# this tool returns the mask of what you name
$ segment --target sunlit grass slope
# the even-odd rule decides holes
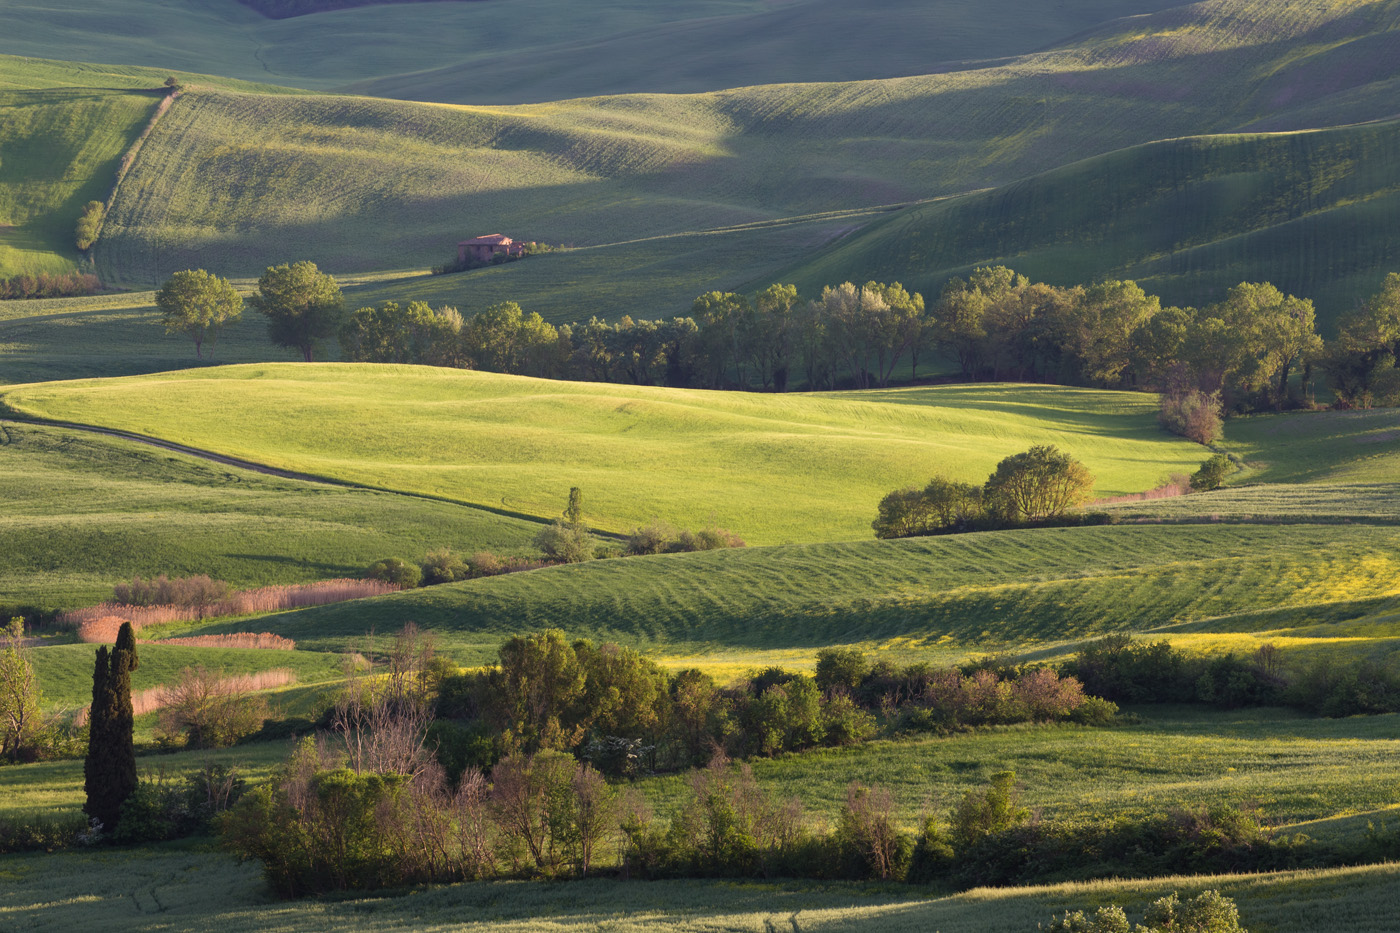
[[[756,933],[797,928],[812,933],[1020,933],[1048,923],[1055,914],[1109,904],[1125,904],[1136,920],[1148,903],[1174,892],[1185,898],[1212,888],[1236,900],[1246,929],[1285,933],[1387,933],[1400,887],[1400,869],[1393,865],[1262,874],[1081,883],[1036,887],[976,890],[952,896],[933,896],[927,890],[837,883],[676,881],[629,883],[600,879],[565,884],[477,883],[437,887],[397,896],[360,896],[272,903],[256,866],[199,848],[163,847],[125,851],[119,860],[102,851],[8,857],[6,883],[0,890],[0,909],[19,926],[146,931],[218,930],[239,933],[277,929],[332,933],[350,929],[386,933],[487,933],[594,933],[708,933],[715,930]]]
[[[178,679],[183,669],[199,666],[228,675],[245,674],[280,669],[292,670],[301,684],[325,683],[344,678],[339,656],[330,653],[286,650],[212,648],[141,643],[138,647],[139,666],[132,676],[132,691],[138,692],[166,685]],[[42,689],[45,707],[71,710],[91,703],[95,645],[76,644],[38,647],[30,655]]]
[[[158,96],[150,92],[95,89],[0,90],[0,275],[68,272],[80,257],[74,242],[74,227],[84,204],[92,200],[106,200],[120,158],[138,134],[157,104]]]
[[[559,515],[572,485],[584,489],[590,524],[620,532],[657,518],[693,528],[714,521],[754,543],[866,538],[879,499],[893,488],[927,481],[934,473],[981,483],[1002,458],[1036,444],[1054,443],[1085,461],[1105,494],[1151,488],[1169,472],[1195,468],[1203,448],[1164,433],[1156,423],[1152,395],[1050,387],[968,386],[811,395],[765,395],[562,382],[426,367],[273,364],[229,367],[113,380],[47,384],[14,388],[0,396],[18,411],[135,431],[280,467],[391,489],[423,493],[549,518]]]
[[[110,598],[113,585],[135,576],[207,574],[241,587],[300,582],[356,575],[374,561],[392,555],[414,560],[435,547],[449,547],[461,552],[533,553],[530,541],[538,525],[466,507],[403,496],[282,480],[113,439],[67,431],[5,423],[0,428],[0,535],[4,557],[0,570],[0,603],[37,604],[53,608],[73,608]]]
[[[433,106],[348,97],[277,97],[210,90],[186,94],[157,129],[117,202],[97,261],[109,279],[144,284],[185,266],[212,265],[225,274],[251,275],[274,262],[307,257],[334,271],[420,268],[442,259],[462,236],[490,232],[581,246],[614,243],[660,234],[690,233],[813,213],[913,201],[1013,182],[1078,160],[1164,138],[1255,129],[1298,129],[1393,115],[1400,55],[1400,10],[1383,1],[1321,6],[1296,0],[1217,0],[1118,22],[1057,48],[986,67],[907,78],[823,84],[780,84],[693,95],[623,95],[523,106]],[[623,307],[605,290],[583,298],[575,316],[653,313],[650,308]]]
[[[160,0],[125,0],[119,10],[98,0],[70,0],[61,10],[14,0],[3,0],[0,16],[8,25],[0,51],[43,58],[70,58],[219,73],[243,79],[326,89],[356,82],[356,91],[378,96],[457,102],[521,102],[625,91],[695,92],[752,84],[868,78],[925,73],[942,61],[995,58],[1031,51],[1107,20],[1172,6],[1171,0],[1081,0],[1073,4],[1027,4],[1019,0],[871,0],[858,6],[839,0],[792,0],[779,4],[750,0],[675,0],[665,3],[605,2],[582,5],[565,0],[429,3],[370,6],[284,20],[267,20],[233,0],[202,0],[171,5]]]
[[[1072,642],[1112,632],[1168,634],[1193,650],[1251,650],[1271,639],[1290,652],[1334,650],[1386,658],[1400,643],[1394,614],[1400,594],[1400,530],[1390,526],[1234,525],[1165,524],[985,533],[901,541],[803,545],[604,561],[435,587],[337,606],[321,607],[238,623],[210,624],[208,631],[274,630],[315,648],[346,650],[368,630],[393,631],[410,620],[434,630],[450,654],[473,664],[492,659],[501,640],[521,632],[559,626],[573,635],[634,645],[662,659],[733,674],[763,662],[809,664],[820,647],[856,643],[876,650],[946,662],[993,650],[1052,657]]]
[[[875,224],[791,274],[810,291],[828,282],[856,278],[894,279],[934,294],[947,279],[981,265],[1008,265],[1035,279],[1068,285],[1109,277],[1134,279],[1169,302],[1200,305],[1216,300],[1239,281],[1270,281],[1287,292],[1316,299],[1327,330],[1333,317],[1375,291],[1387,272],[1400,266],[1400,238],[1390,220],[1400,208],[1400,122],[1388,122],[1316,132],[1179,139],[1132,148],[1081,162],[995,190],[905,210]]]

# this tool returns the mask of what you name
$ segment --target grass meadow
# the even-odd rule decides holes
[[[180,629],[180,633],[267,631],[295,639],[302,648],[351,651],[368,630],[391,632],[411,621],[435,632],[441,649],[467,665],[493,661],[500,642],[516,633],[557,626],[572,636],[632,645],[671,667],[699,666],[725,678],[767,663],[808,668],[817,650],[831,644],[861,646],[896,661],[922,659],[947,664],[981,653],[1006,651],[1038,659],[1061,656],[1085,639],[1112,632],[1131,632],[1178,641],[1184,649],[1251,652],[1268,640],[1303,661],[1329,651],[1388,659],[1396,648],[1396,553],[1400,529],[1382,526],[1165,524],[989,533],[898,541],[803,545],[611,560],[458,583],[236,622],[212,622]]]
[[[0,520],[5,559],[0,569],[0,601],[59,609],[95,604],[111,597],[113,584],[138,576],[207,574],[240,587],[302,582],[356,575],[373,561],[393,555],[413,560],[440,546],[464,553],[487,549],[505,554],[530,554],[538,524],[457,505],[392,494],[282,480],[116,439],[6,422],[0,426],[0,499],[7,503]]]
[[[1382,122],[1314,132],[1174,139],[1123,150],[1073,164],[990,191],[907,209],[876,223],[785,276],[809,292],[826,283],[852,278],[897,279],[928,294],[937,292],[946,280],[981,265],[1007,265],[1032,278],[1065,286],[1105,278],[1133,279],[1168,303],[1202,305],[1222,299],[1227,289],[1241,281],[1270,281],[1286,292],[1314,298],[1325,331],[1335,316],[1376,291],[1384,275],[1400,263],[1400,246],[1388,223],[1396,208],[1392,169],[1400,158],[1400,122]]]
[[[5,155],[0,167],[0,275],[59,273],[74,270],[80,257],[74,242],[74,227],[85,203],[92,200],[106,201],[120,158],[136,138],[158,104],[158,95],[144,91],[80,88],[9,89],[0,84],[0,149]]]
[[[11,388],[0,397],[17,412],[121,428],[288,469],[389,489],[430,495],[552,519],[562,511],[571,485],[584,488],[589,524],[619,533],[656,518],[691,528],[714,521],[753,544],[866,538],[879,499],[892,488],[925,482],[933,472],[980,483],[1002,458],[1037,443],[1053,443],[1085,460],[1104,495],[1150,489],[1168,474],[1196,468],[1203,448],[1164,433],[1156,424],[1152,395],[1043,387],[969,386],[812,395],[756,395],[551,381],[422,367],[287,364],[232,367],[105,381],[61,383]]]
[[[1246,928],[1274,933],[1384,933],[1390,929],[1393,900],[1400,895],[1400,869],[1393,865],[1263,874],[1080,883],[1008,889],[980,889],[950,896],[918,889],[837,883],[668,881],[627,883],[605,880],[548,884],[517,882],[465,884],[416,890],[403,896],[377,895],[285,903],[269,901],[256,868],[197,846],[167,845],[119,855],[103,852],[8,857],[0,863],[0,914],[21,930],[58,930],[92,926],[133,931],[216,928],[229,933],[276,931],[487,931],[494,933],[561,933],[565,931],[696,933],[768,933],[781,928],[820,933],[1019,933],[1049,922],[1053,914],[1112,903],[1126,904],[1135,920],[1151,901],[1176,891],[1184,898],[1215,888],[1238,902]]]
[[[175,269],[214,264],[221,273],[247,277],[276,262],[307,257],[336,273],[420,269],[443,260],[462,236],[491,232],[582,247],[709,231],[735,240],[728,253],[752,249],[752,280],[761,285],[802,268],[780,247],[763,270],[766,251],[744,225],[949,196],[1010,183],[1084,159],[1166,138],[1260,130],[1305,129],[1390,116],[1397,24],[1392,6],[1378,2],[1327,6],[1270,0],[1221,0],[1115,22],[1060,47],[976,67],[914,77],[822,84],[772,84],[690,95],[618,95],[523,105],[432,105],[347,96],[260,95],[209,88],[185,94],[152,135],[112,213],[96,262],[106,279],[145,287]],[[573,293],[573,317],[664,314],[674,303],[604,290]],[[1340,248],[1310,280],[1355,289],[1384,270],[1391,256],[1380,247],[1342,262]],[[1255,198],[1246,213],[1262,224],[1278,217],[1272,202],[1249,183],[1261,164],[1247,161],[1219,185],[1197,185],[1197,197]],[[1228,268],[1242,277],[1266,277],[1297,258],[1300,243],[1279,235]],[[729,284],[707,248],[693,256],[684,281]],[[1378,200],[1329,212],[1333,223],[1377,225]],[[1360,55],[1375,65],[1348,69],[1344,88],[1316,76]],[[1285,200],[1316,193],[1325,207],[1330,186],[1314,178],[1277,196]],[[681,274],[676,258],[657,269],[662,280]],[[1126,164],[1127,186],[1149,167]],[[528,305],[533,297],[523,283],[515,298]],[[542,281],[543,310],[556,313]],[[649,265],[633,262],[628,268],[645,278]],[[470,305],[469,287],[451,297]],[[917,265],[899,275],[926,274]]]
[[[74,0],[61,17],[51,10],[6,0],[0,14],[15,27],[3,51],[36,58],[73,58],[213,73],[254,81],[323,89],[346,87],[365,95],[462,103],[513,103],[626,92],[697,92],[746,85],[913,75],[950,63],[1025,53],[1108,20],[1169,7],[1169,0],[1089,0],[1066,7],[1021,4],[1014,0],[952,0],[932,8],[915,0],[877,0],[858,9],[837,0],[799,0],[774,7],[759,0],[680,0],[662,5],[630,3],[585,10],[563,0],[369,6],[283,20],[268,20],[232,0],[215,0],[172,7],[157,0],[131,0],[118,13],[96,0]]]

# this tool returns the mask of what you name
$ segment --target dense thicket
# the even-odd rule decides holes
[[[56,273],[24,274],[7,278],[0,278],[0,300],[15,299],[37,299],[91,295],[103,288],[97,276],[85,273],[71,272],[67,273]]]

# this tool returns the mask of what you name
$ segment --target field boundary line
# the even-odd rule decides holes
[[[288,480],[387,494],[467,508],[547,526],[552,520],[533,514],[440,496],[422,493],[412,493],[396,489],[285,469],[130,431],[18,413],[0,399],[0,406],[4,411],[0,418],[0,427],[5,423],[58,428],[117,438],[182,454],[221,465]],[[621,535],[597,529],[590,529],[593,533],[603,537],[621,539]]]

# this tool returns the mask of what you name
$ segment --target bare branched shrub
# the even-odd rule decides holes
[[[201,666],[185,668],[176,682],[162,688],[158,698],[161,709],[158,732],[167,742],[182,736],[193,747],[222,747],[231,745],[261,728],[270,713],[266,698],[245,688],[256,682],[256,677],[223,678]]]
[[[864,870],[860,873],[883,880],[902,876],[910,852],[909,840],[898,830],[895,822],[893,797],[887,788],[867,786],[853,781],[847,788],[847,798],[838,823],[837,840],[849,859],[859,863]]]
[[[351,769],[360,773],[420,775],[433,759],[425,738],[433,717],[432,702],[433,684],[426,679],[433,653],[432,639],[410,623],[397,635],[385,669],[347,667],[346,682],[333,714],[330,731],[339,738]]]

